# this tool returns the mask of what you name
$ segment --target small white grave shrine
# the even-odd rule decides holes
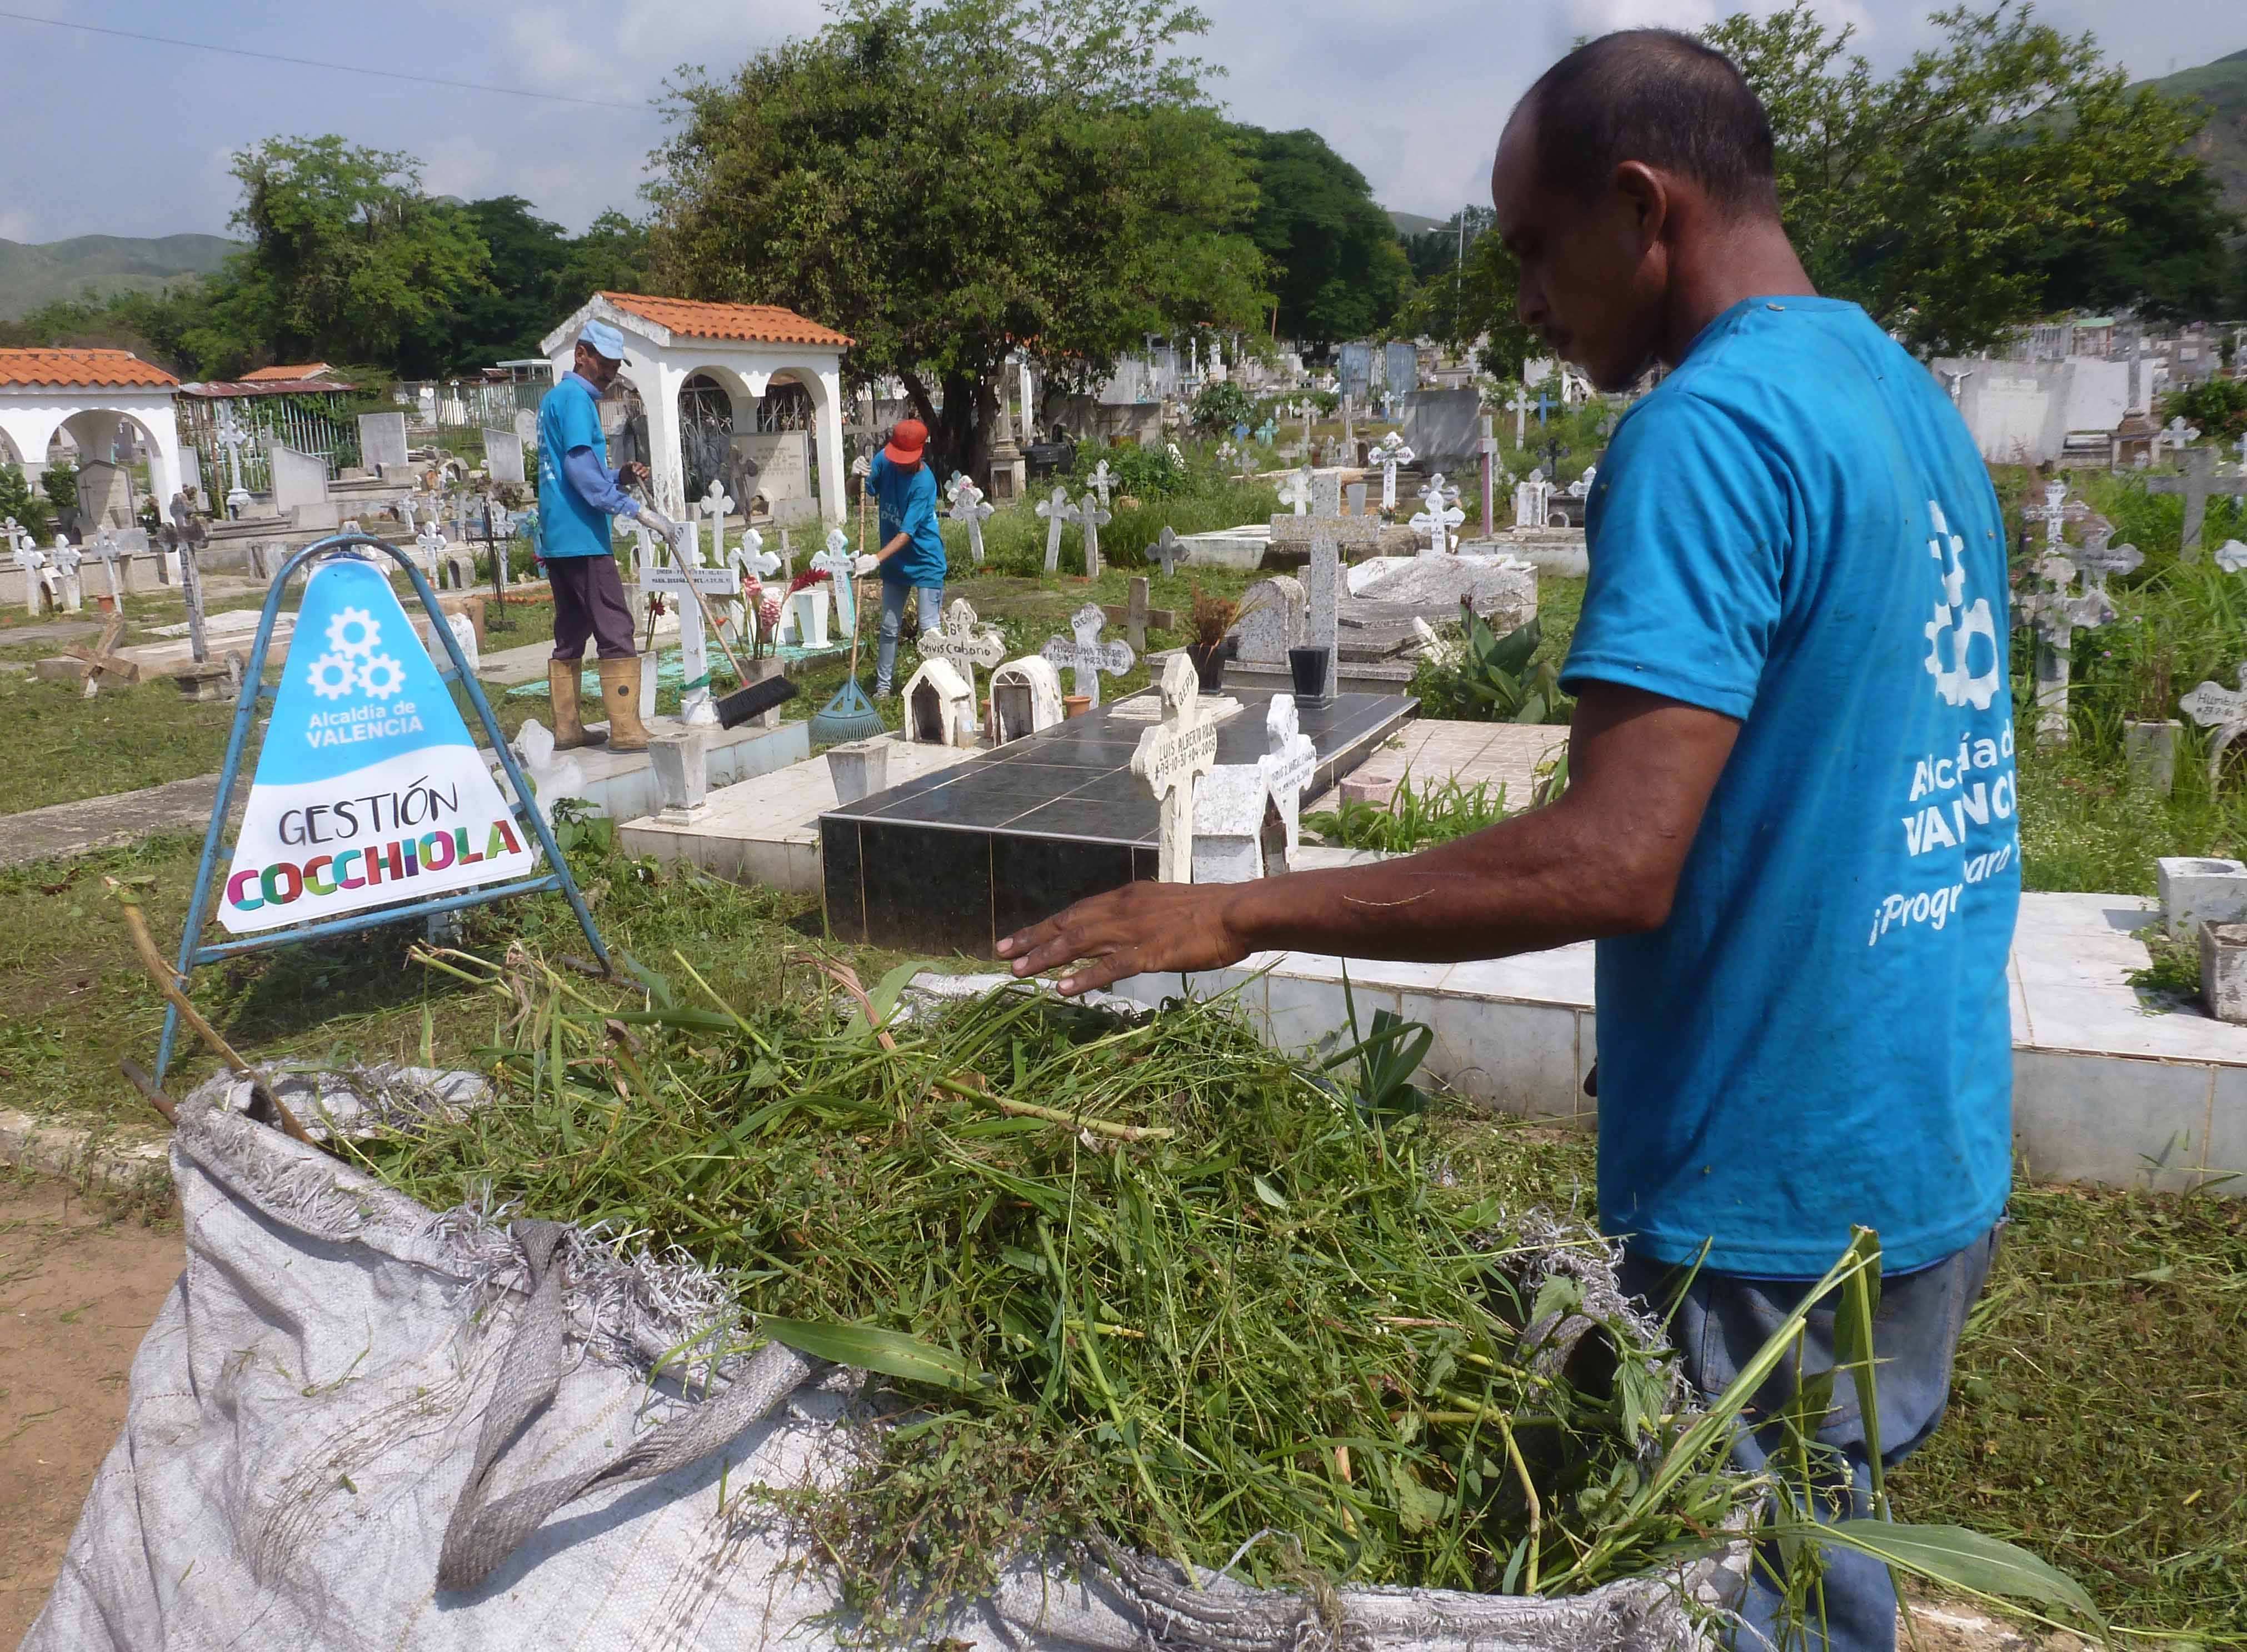
[[[905,686],[903,701],[906,737],[910,742],[964,747],[974,746],[979,734],[973,692],[958,668],[944,658],[925,659]]]
[[[993,673],[987,729],[993,744],[1001,744],[1059,726],[1064,718],[1059,675],[1053,665],[1040,656],[1027,656],[1002,665]]]

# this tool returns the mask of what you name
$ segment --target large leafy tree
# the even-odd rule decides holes
[[[1368,180],[1314,131],[1269,132],[1246,126],[1238,128],[1242,146],[1251,156],[1260,200],[1250,221],[1250,235],[1268,260],[1277,303],[1276,328],[1280,336],[1322,343],[1364,337],[1387,326],[1409,283],[1409,268],[1389,215],[1375,202]]]
[[[509,195],[469,201],[461,209],[489,252],[488,281],[472,289],[410,346],[413,352],[452,369],[472,369],[499,360],[535,356],[543,335],[597,290],[635,290],[646,283],[647,232],[613,210],[599,215],[582,237],[570,238],[560,225],[537,216],[529,201]]]
[[[703,298],[784,304],[853,335],[852,372],[896,375],[935,436],[938,462],[980,474],[987,464],[1002,361],[1020,346],[1069,382],[1091,382],[1146,334],[1195,324],[1252,328],[1265,312],[1262,257],[1238,228],[1256,200],[1246,163],[1200,85],[1205,68],[1179,48],[1206,25],[1198,12],[1169,0],[844,0],[824,31],[756,55],[726,81],[691,79],[677,92],[674,128],[652,186],[661,271],[674,290]]]
[[[393,364],[407,372],[429,372],[444,364],[427,353],[434,324],[474,294],[488,290],[490,256],[474,219],[464,208],[422,194],[418,163],[404,154],[353,146],[331,134],[311,139],[272,138],[235,154],[232,168],[244,195],[231,221],[251,243],[229,263],[224,304],[240,330],[259,338],[276,357]]]
[[[2143,236],[2146,217],[2172,212],[2177,199],[2207,201],[2203,164],[2186,148],[2201,119],[2188,106],[2147,88],[2131,92],[2123,69],[2107,64],[2093,36],[2069,37],[2035,20],[2029,4],[2004,0],[1985,13],[1957,9],[1934,14],[1944,38],[1883,81],[1849,48],[1850,28],[1829,29],[1802,0],[1766,17],[1738,13],[1708,31],[1705,38],[1738,63],[1769,108],[1779,145],[1779,188],[1788,230],[1820,290],[1861,303],[1923,351],[1976,349],[2055,304],[2083,299],[2051,256],[2063,244],[2083,250]],[[2127,254],[2094,302],[2135,302],[2162,285],[2152,264],[2123,273]],[[2220,261],[2220,219],[2203,212],[2186,229]],[[2175,225],[2158,237],[2175,256]]]

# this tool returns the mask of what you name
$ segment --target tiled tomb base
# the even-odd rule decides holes
[[[1128,767],[1141,732],[1153,724],[1121,708],[1154,699],[1151,691],[1099,708],[1056,728],[977,754],[956,768],[908,782],[821,817],[828,925],[838,939],[919,950],[993,957],[997,939],[1089,895],[1156,874],[1158,811],[1152,795]],[[1299,707],[1300,728],[1317,747],[1318,765],[1306,792],[1322,791],[1354,768],[1409,720],[1417,702],[1397,695],[1340,694],[1321,707]],[[1225,691],[1241,708],[1219,726],[1218,763],[1250,763],[1266,751],[1267,692],[1233,688]]]
[[[2247,1193],[2247,1030],[2187,1009],[2153,1014],[2124,978],[2149,960],[2133,932],[2161,920],[2158,910],[2134,898],[2092,894],[2025,895],[2009,966],[2015,1070],[2014,1136],[2021,1173],[2034,1178]],[[1362,1027],[1383,1007],[1430,1025],[1436,1035],[1424,1070],[1469,1096],[1511,1114],[1590,1124],[1597,1114],[1581,1083],[1596,1054],[1591,944],[1511,959],[1447,966],[1347,959],[1349,992]],[[1308,1048],[1346,1027],[1342,959],[1319,955],[1270,952],[1233,969],[1185,978],[1199,996],[1236,989],[1250,1021],[1278,1047]],[[1182,977],[1150,974],[1118,982],[1113,990],[1148,1005],[1181,993]]]

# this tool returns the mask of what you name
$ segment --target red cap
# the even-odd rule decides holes
[[[900,421],[894,429],[891,439],[884,450],[884,456],[896,464],[910,465],[921,461],[928,435],[925,426],[918,420],[909,418]]]

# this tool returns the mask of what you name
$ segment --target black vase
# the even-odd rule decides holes
[[[1199,688],[1203,693],[1216,693],[1222,688],[1227,652],[1225,644],[1206,647],[1189,644],[1185,651],[1197,672]]]
[[[1288,648],[1287,654],[1294,696],[1299,703],[1321,704],[1328,697],[1330,658],[1328,650],[1322,646],[1301,646]]]

